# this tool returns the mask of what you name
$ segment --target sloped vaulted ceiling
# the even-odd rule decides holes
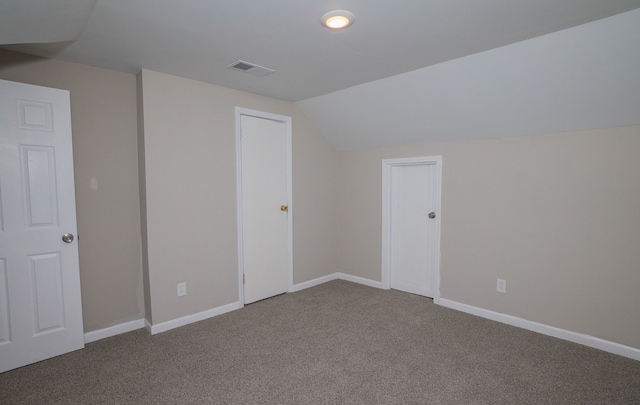
[[[526,135],[634,125],[640,124],[640,9],[558,32],[339,91],[297,102],[298,106],[337,150],[346,150],[390,146],[431,141],[453,141]]]

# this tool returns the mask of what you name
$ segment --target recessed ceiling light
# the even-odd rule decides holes
[[[324,26],[330,29],[335,30],[340,30],[345,28],[353,24],[355,20],[355,15],[349,11],[341,10],[335,10],[326,13],[322,16],[321,21]]]

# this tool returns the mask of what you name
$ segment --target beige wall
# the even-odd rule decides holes
[[[15,81],[69,90],[71,95],[74,156],[81,284],[84,326],[86,332],[140,318],[144,314],[140,245],[140,225],[138,195],[136,127],[136,87],[135,76],[73,63],[37,58],[0,49],[0,78]],[[96,178],[98,190],[90,188],[91,178]]]
[[[294,284],[314,279],[337,272],[337,210],[337,153],[333,148],[317,131],[297,107],[292,106],[293,143],[292,148],[293,203],[295,208],[293,221],[294,277]]]
[[[640,348],[640,198],[640,126],[600,130],[465,142],[431,143],[402,147],[343,152],[338,153],[338,197],[339,271],[379,281],[381,248],[381,159],[401,157],[443,155],[443,170],[441,296],[447,299]],[[507,294],[496,293],[496,278],[507,279]]]
[[[301,282],[335,273],[335,172],[336,152],[310,127],[305,118],[291,103],[155,72],[143,70],[141,76],[144,123],[144,156],[148,265],[148,277],[152,319],[147,318],[153,325],[238,301],[235,134],[235,106],[293,117],[294,281]],[[176,297],[176,283],[187,282],[187,297]]]

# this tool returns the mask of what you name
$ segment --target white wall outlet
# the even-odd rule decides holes
[[[179,297],[187,295],[186,282],[182,282],[177,284],[177,296]]]
[[[502,279],[497,279],[497,284],[496,291],[500,293],[506,293],[506,280]]]

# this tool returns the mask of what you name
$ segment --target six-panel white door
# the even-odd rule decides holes
[[[438,202],[437,195],[437,164],[398,164],[390,167],[390,187],[391,191],[390,218],[390,287],[396,289],[433,298],[438,260],[438,232],[436,219]]]
[[[288,174],[287,131],[285,122],[245,115],[240,116],[241,133],[242,241],[244,276],[244,303],[247,304],[283,293],[288,291],[288,221],[289,209],[287,185]]]
[[[77,239],[65,243],[62,238],[64,234],[77,235],[73,167],[70,99],[67,91],[0,80],[0,372],[12,369],[84,347]]]

